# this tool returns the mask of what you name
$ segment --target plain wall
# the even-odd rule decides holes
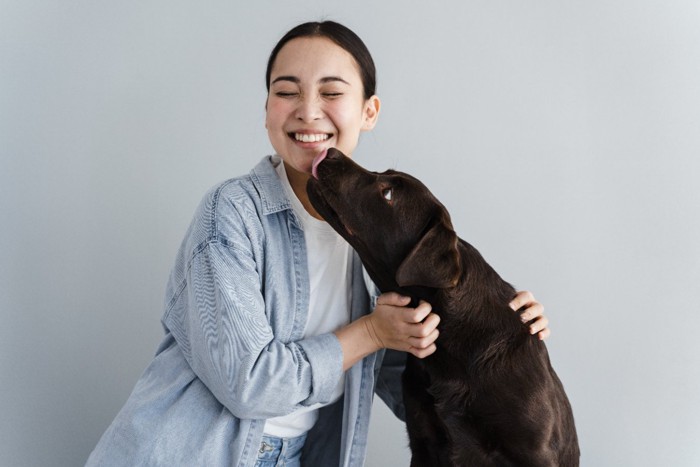
[[[193,210],[207,189],[221,180],[248,172],[271,149],[264,128],[264,71],[268,53],[285,30],[305,20],[335,19],[354,29],[366,41],[377,63],[383,108],[377,129],[363,137],[354,159],[373,170],[396,168],[419,176],[449,208],[459,235],[477,247],[506,280],[533,293],[545,305],[553,333],[548,343],[552,361],[566,387],[574,409],[585,466],[700,466],[700,309],[700,3],[694,0],[483,1],[411,2],[400,1],[306,2],[60,1],[0,1],[0,466],[81,466],[151,358],[162,336],[160,321],[166,279]],[[409,458],[404,428],[378,401],[373,418],[367,466],[406,466]]]

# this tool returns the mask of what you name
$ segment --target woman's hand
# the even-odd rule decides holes
[[[436,327],[440,321],[439,316],[433,313],[431,305],[422,300],[416,308],[407,307],[411,298],[391,292],[379,295],[376,308],[367,318],[366,323],[368,332],[377,346],[381,348],[388,348],[408,352],[419,358],[425,358],[436,351],[435,341],[439,333]]]
[[[510,303],[509,306],[516,312],[520,310],[520,317],[523,323],[528,323],[529,330],[532,335],[537,335],[541,341],[549,337],[550,333],[548,326],[548,320],[544,314],[544,308],[542,304],[536,301],[532,293],[525,291],[520,291]]]
[[[352,366],[366,356],[383,348],[388,348],[408,352],[419,358],[423,358],[435,352],[436,348],[434,343],[438,336],[437,326],[440,320],[438,316],[431,312],[432,308],[428,303],[423,301],[415,308],[406,307],[410,302],[410,298],[394,293],[385,293],[378,298],[377,305],[372,313],[364,316],[334,332],[340,343],[343,355],[343,371],[347,371]]]

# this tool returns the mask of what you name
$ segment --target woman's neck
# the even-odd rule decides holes
[[[285,162],[285,170],[289,182],[295,194],[300,201],[307,212],[315,218],[323,220],[319,213],[315,210],[310,201],[306,189],[306,185],[311,175],[303,172],[300,172],[293,168]]]

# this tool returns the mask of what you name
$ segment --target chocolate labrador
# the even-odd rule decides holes
[[[313,176],[306,187],[313,206],[357,251],[369,275],[382,292],[393,291],[429,302],[441,319],[436,353],[422,360],[409,354],[403,378],[403,388],[407,427],[412,455],[411,466],[579,466],[579,450],[572,410],[562,385],[551,365],[545,344],[529,333],[509,304],[517,292],[491,268],[474,247],[456,235],[445,207],[415,177],[393,170],[378,174],[365,170],[336,149],[330,149],[313,160]]]

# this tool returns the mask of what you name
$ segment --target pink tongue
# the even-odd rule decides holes
[[[320,163],[326,158],[327,154],[327,149],[325,149],[319,154],[315,157],[312,163],[312,176],[317,179],[318,179],[317,168]]]

